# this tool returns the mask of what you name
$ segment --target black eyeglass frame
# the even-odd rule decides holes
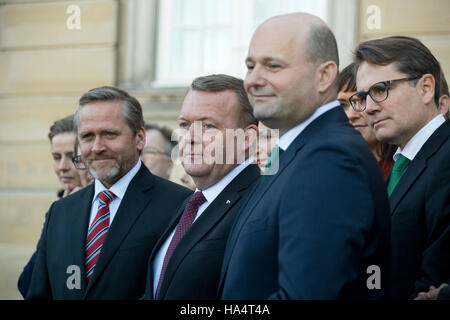
[[[81,155],[74,155],[71,160],[74,165],[76,169],[81,170],[85,170],[87,169],[81,158]],[[83,167],[79,167],[79,164],[81,163]]]
[[[364,103],[364,105],[362,103],[360,104],[364,106],[363,107],[362,109],[357,109],[356,104],[353,100],[354,97],[359,95],[364,95],[364,101],[367,101],[367,95],[369,95],[373,101],[379,103],[384,101],[388,98],[389,94],[389,85],[390,85],[397,82],[404,81],[410,81],[419,79],[423,76],[421,75],[417,75],[415,76],[411,76],[404,78],[397,79],[377,82],[370,87],[368,91],[363,91],[357,92],[351,96],[350,95],[349,101],[352,107],[355,112],[363,112],[366,108],[366,103]],[[383,99],[379,100],[374,98],[371,92],[373,88],[381,84],[383,84],[386,88],[386,97]]]

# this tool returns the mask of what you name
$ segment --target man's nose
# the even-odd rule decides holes
[[[103,139],[99,136],[96,136],[93,143],[91,150],[95,153],[99,153],[105,150],[105,147]]]
[[[202,139],[203,130],[203,126],[202,121],[195,121],[194,123],[190,125],[189,129],[185,136],[186,138],[186,142],[193,144],[201,143]]]
[[[244,86],[247,92],[249,92],[250,88],[253,87],[258,87],[263,86],[266,84],[266,80],[264,76],[264,71],[262,67],[258,65],[257,65],[250,71],[248,71],[244,80]]]
[[[378,103],[374,101],[373,100],[370,96],[371,95],[367,95],[366,100],[366,107],[364,111],[365,112],[368,114],[372,114],[380,109],[380,107]]]

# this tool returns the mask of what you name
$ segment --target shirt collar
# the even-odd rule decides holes
[[[254,162],[254,158],[250,157],[236,167],[232,169],[229,173],[216,183],[208,188],[201,191],[207,200],[208,203],[212,203],[215,199],[225,188],[229,183],[249,165]],[[200,191],[197,187],[195,192]]]
[[[132,179],[136,174],[139,170],[141,166],[141,160],[139,159],[136,165],[126,174],[115,183],[115,184],[108,189],[116,195],[118,199],[122,200],[124,196],[128,186]],[[108,190],[98,179],[95,179],[95,190],[94,194],[93,203],[97,198],[99,193],[103,191]]]
[[[292,128],[281,136],[277,144],[284,152],[298,135],[314,120],[320,116],[324,113],[340,105],[340,103],[336,100],[335,100],[321,106],[315,110],[313,114],[307,119],[296,126]]]
[[[411,161],[412,161],[425,143],[429,138],[445,121],[445,119],[442,114],[439,114],[430,121],[411,138],[406,145],[403,150],[399,148],[396,151],[393,157],[394,161],[397,161],[400,153]]]

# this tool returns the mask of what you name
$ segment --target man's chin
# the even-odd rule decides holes
[[[208,166],[204,164],[200,165],[190,164],[186,164],[188,165],[183,165],[184,169],[185,169],[186,173],[192,177],[201,177],[208,174],[209,172],[209,166]]]
[[[90,173],[92,177],[100,181],[111,185],[118,180],[118,177],[120,173],[120,169],[118,166],[108,170],[96,170],[91,167],[88,168]]]

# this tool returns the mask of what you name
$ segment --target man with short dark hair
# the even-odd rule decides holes
[[[323,21],[316,17],[305,13],[295,13],[271,18],[259,25],[253,36],[246,61],[247,69],[244,85],[254,109],[255,117],[269,127],[280,130],[280,138],[272,154],[280,153],[278,170],[272,175],[265,175],[239,213],[229,237],[223,263],[219,290],[222,299],[370,299],[383,298],[386,294],[386,280],[389,275],[389,215],[387,198],[382,176],[377,163],[361,135],[354,130],[337,100],[336,78],[338,71],[338,54],[336,41],[333,34]],[[277,157],[273,156],[269,162],[271,168]]]
[[[41,237],[37,260],[32,276],[28,299],[137,299],[144,293],[146,270],[146,263],[155,243],[172,218],[178,208],[192,192],[185,188],[161,178],[152,175],[139,159],[139,155],[145,144],[145,131],[143,127],[142,109],[138,101],[127,93],[114,87],[103,87],[90,90],[81,97],[75,120],[82,159],[90,174],[95,178],[95,182],[70,196],[52,204],[48,212]]]
[[[146,132],[146,142],[143,150],[141,154],[141,159],[145,166],[154,174],[165,179],[169,179],[173,168],[173,162],[171,157],[172,149],[176,144],[176,142],[172,141],[172,130],[166,127],[162,127],[154,123],[147,123],[143,126]]]
[[[216,299],[222,259],[229,231],[240,208],[260,176],[260,170],[249,155],[249,148],[256,135],[257,130],[256,121],[251,113],[252,109],[244,90],[242,80],[226,75],[211,75],[197,78],[193,81],[183,103],[179,118],[180,136],[179,151],[182,164],[188,174],[192,176],[196,189],[194,194],[181,210],[158,242],[150,258],[145,299],[167,300],[172,299]]]
[[[440,64],[429,50],[418,39],[402,36],[395,36],[362,42],[356,49],[355,56],[357,71],[357,93],[349,99],[354,109],[366,113],[366,119],[380,141],[395,144],[398,148],[394,155],[395,166],[387,178],[391,212],[392,238],[392,272],[390,290],[392,298],[397,299],[415,298],[420,291],[427,291],[430,286],[438,286],[449,281],[450,271],[450,125],[439,112],[439,105],[441,78]]]

